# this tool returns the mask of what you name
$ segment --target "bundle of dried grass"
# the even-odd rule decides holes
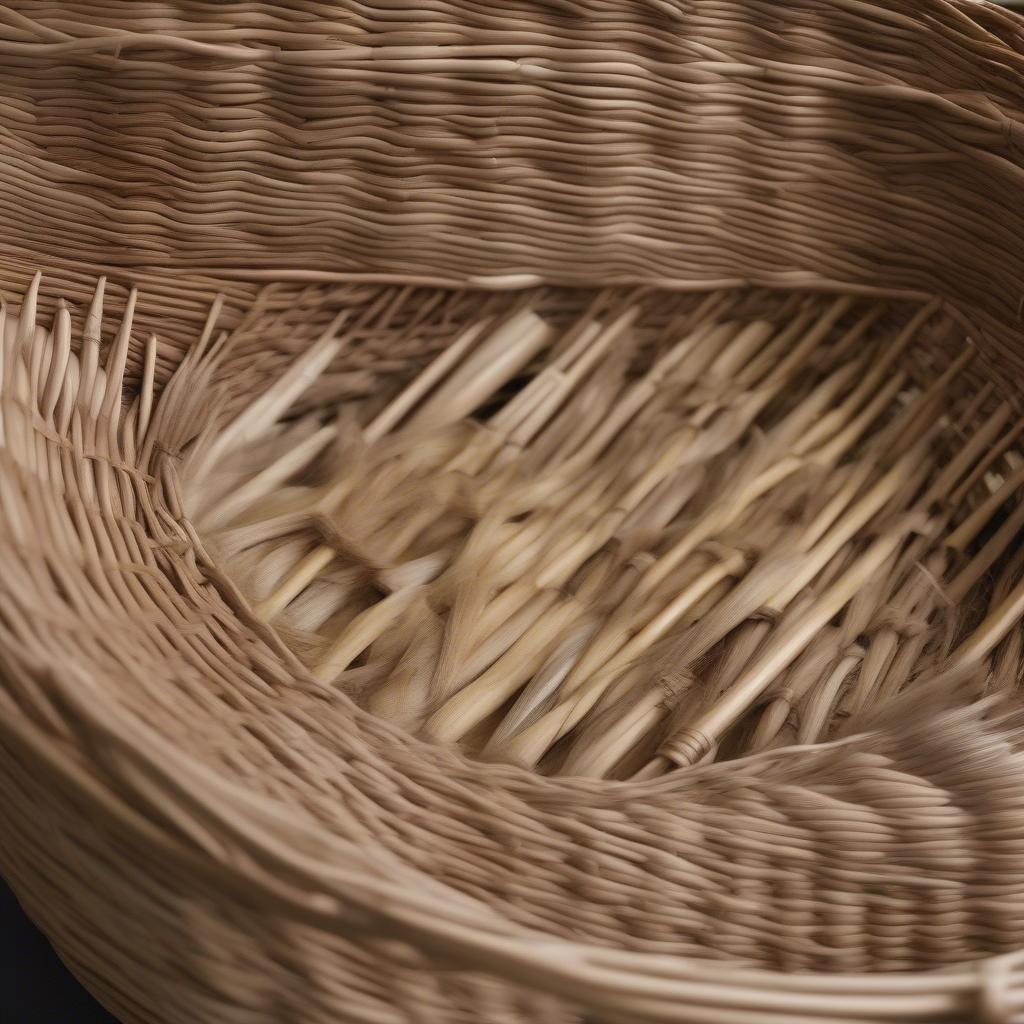
[[[796,295],[769,319],[750,315],[765,297],[718,291],[649,322],[664,296],[604,290],[576,314],[531,295],[479,317],[365,424],[312,411],[282,419],[338,348],[328,337],[185,465],[186,509],[226,570],[320,680],[406,728],[488,759],[506,760],[551,774],[650,778],[672,767],[831,737],[846,717],[896,696],[936,671],[985,658],[1016,629],[1022,607],[1010,548],[1020,529],[1020,424],[1008,406],[973,402],[957,386],[974,352],[969,347],[931,380],[910,375],[921,334],[952,330],[931,303],[918,309]]]

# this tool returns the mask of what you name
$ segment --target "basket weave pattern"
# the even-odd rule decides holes
[[[82,979],[127,1021],[573,1021],[588,1013],[609,1021],[1024,1020],[1018,952],[1024,945],[1021,720],[1002,704],[902,706],[891,721],[830,745],[768,753],[636,785],[548,779],[422,743],[319,686],[219,568],[183,511],[181,460],[269,385],[345,310],[349,342],[309,400],[380,408],[490,296],[426,286],[636,285],[697,290],[757,284],[917,299],[937,294],[983,349],[989,382],[1013,401],[1009,382],[1024,366],[1018,323],[1023,225],[1019,23],[986,5],[803,3],[709,3],[480,5],[442,4],[428,17],[393,5],[255,5],[230,16],[217,4],[141,5],[126,36],[114,6],[26,3],[0,17],[5,236],[0,243],[7,307],[0,388],[0,869]],[[101,273],[112,275],[105,303],[90,298]]]

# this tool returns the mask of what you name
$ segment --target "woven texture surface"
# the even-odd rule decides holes
[[[391,5],[247,4],[230,17],[220,4],[136,5],[126,27],[120,5],[21,3],[2,22],[3,172],[3,266],[13,285],[44,256],[59,294],[79,293],[99,271],[140,284],[164,310],[161,336],[183,344],[203,314],[203,299],[236,282],[345,275],[478,281],[498,288],[542,279],[587,284],[626,279],[694,285],[758,282],[794,287],[835,282],[867,289],[941,294],[984,329],[1007,368],[1023,369],[1011,335],[1019,322],[1022,124],[1019,83],[1024,66],[1020,21],[985,4],[820,2],[738,3],[683,2],[506,4],[438,3],[426,13]]]
[[[544,1021],[757,1022],[805,1020],[1024,1021],[1023,725],[1006,703],[903,705],[850,740],[678,772],[642,785],[545,779],[509,766],[483,765],[414,739],[318,685],[220,570],[183,512],[182,463],[309,351],[341,310],[343,347],[310,400],[379,408],[491,297],[425,285],[639,284],[696,290],[753,283],[940,300],[983,350],[981,378],[1011,400],[1024,359],[1018,328],[1024,230],[1020,23],[986,5],[943,3],[742,2],[439,4],[414,12],[403,5],[137,4],[128,33],[119,5],[22,3],[0,12],[0,282],[8,299],[0,390],[0,869],[80,977],[128,1022]],[[101,273],[110,275],[105,311],[88,303]]]
[[[259,394],[267,379],[244,334],[220,352],[197,346],[147,415],[148,383],[123,413],[115,411],[127,331],[111,322],[101,333],[112,343],[92,388],[76,388],[94,359],[60,313],[51,336],[7,318],[5,364],[51,367],[38,381],[7,371],[2,459],[5,584],[4,651],[5,802],[14,823],[2,853],[4,872],[85,981],[128,1020],[232,1019],[238,1011],[297,1022],[423,1013],[441,1020],[572,1019],[579,1004],[624,1019],[708,1020],[715,1007],[741,1021],[749,1008],[789,1015],[799,992],[809,1015],[879,1006],[896,1018],[925,1008],[939,1019],[969,1019],[980,997],[1013,1001],[1007,967],[989,977],[962,963],[986,955],[1011,955],[1023,944],[1019,792],[1024,780],[1021,725],[997,704],[942,712],[941,690],[926,696],[933,709],[897,708],[886,728],[831,745],[775,752],[635,785],[545,779],[512,767],[479,764],[414,740],[317,684],[245,605],[181,512],[185,499],[177,467],[250,394]],[[888,974],[954,967],[938,994],[933,980],[886,982]],[[828,981],[823,972],[882,972]]]

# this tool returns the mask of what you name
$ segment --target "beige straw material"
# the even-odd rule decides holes
[[[985,3],[944,0],[793,0],[782,13],[776,0],[666,0],[502,3],[438,2],[427,13],[386,3],[249,4],[231,12],[220,3],[136,3],[128,20],[120,3],[22,0],[0,14],[0,92],[3,123],[0,266],[18,293],[41,260],[55,264],[57,294],[84,301],[97,274],[145,286],[165,321],[165,344],[182,351],[215,289],[230,289],[229,315],[240,316],[251,296],[237,282],[374,278],[478,283],[499,289],[550,280],[583,285],[628,281],[691,287],[753,283],[941,295],[976,325],[1007,373],[1024,369],[1017,342],[1024,217],[1019,202],[1022,125],[1019,83],[1024,64],[1018,19]]]
[[[1024,645],[1020,305],[1024,227],[1020,22],[984,3],[694,0],[398,4],[24,3],[0,9],[0,777],[0,872],[82,982],[129,1024],[584,1022],[696,1024],[1024,1021],[1024,723],[1018,706]]]
[[[374,648],[417,619],[426,629],[404,655],[408,677],[443,664],[444,630],[421,611],[438,563],[426,557],[396,572],[387,551],[323,510],[348,509],[401,534],[410,484],[355,490],[380,445],[402,470],[401,428],[368,446],[358,424],[381,421],[380,401],[356,402],[342,418],[280,415],[362,348],[344,308],[269,389],[241,331],[217,345],[215,322],[152,403],[145,389],[117,403],[130,329],[95,299],[88,322],[103,339],[98,355],[61,308],[50,330],[32,326],[33,289],[5,319],[2,404],[3,672],[4,797],[13,838],[0,846],[4,874],[80,976],[127,1021],[234,1020],[240,1012],[289,1021],[398,1019],[571,1020],[588,1011],[613,1020],[974,1019],[984,1000],[1009,1002],[1014,951],[1024,945],[1019,793],[1024,781],[1024,740],[1017,712],[996,693],[971,705],[932,677],[941,665],[974,665],[956,690],[976,698],[1009,641],[1020,658],[1019,558],[1005,555],[990,601],[953,625],[949,650],[945,611],[925,648],[926,676],[881,719],[832,742],[782,748],[633,783],[544,778],[523,769],[468,760],[361,711],[325,672],[310,674],[288,649],[319,619],[340,638],[321,664],[357,647],[343,638],[367,630]],[[602,333],[575,329],[581,317],[616,320],[625,304],[645,358],[671,365],[681,351],[655,342],[709,315],[738,318],[729,331],[703,331],[735,354],[772,340],[734,324],[806,321],[833,322],[824,340],[841,353],[863,310],[843,299],[721,295],[709,297],[539,291],[512,298],[494,315],[525,324],[524,303],[562,330],[550,343],[553,356],[569,363]],[[261,587],[276,588],[322,544],[342,563],[315,579],[286,606],[294,627],[269,628],[244,595],[253,583],[224,563],[217,534],[196,526],[258,482],[272,489],[227,532],[275,541],[256,565]],[[833,599],[871,566],[888,565],[895,537],[931,537],[934,514],[893,524],[822,575],[820,597],[779,618],[779,640],[831,617]],[[802,674],[818,671],[826,689],[808,709],[816,739],[860,657],[839,637],[835,656],[795,662]],[[825,487],[811,509],[838,509],[837,493],[868,517],[896,481],[927,498],[920,471]],[[938,468],[931,488],[970,473],[982,437],[1009,426],[997,407],[974,411],[975,424]],[[454,427],[419,433],[425,459],[464,464],[471,449],[502,453],[485,432]],[[611,574],[599,555],[576,601],[635,585],[658,560],[640,557],[633,572]],[[873,446],[904,443],[931,391],[924,381]],[[344,593],[390,591],[341,626]],[[972,410],[970,396],[944,393],[942,422]],[[376,306],[383,323],[400,301],[420,301],[391,288]],[[745,565],[723,546],[707,548],[704,564]],[[535,621],[569,638],[554,606],[539,609]],[[449,500],[484,524],[472,489]],[[508,408],[532,393],[528,382],[490,420],[513,424]],[[884,347],[896,323],[923,324],[909,309],[871,341]],[[430,370],[430,363],[392,391],[388,408]],[[993,479],[970,492],[981,506],[1002,487]],[[332,444],[351,473],[331,475]],[[318,512],[307,505],[311,486],[322,496]],[[768,379],[779,366],[754,359]]]
[[[990,578],[1010,572],[1021,521],[1018,423],[1009,404],[978,404],[961,377],[975,355],[969,346],[931,379],[911,374],[924,339],[943,327],[935,302],[915,307],[795,293],[770,312],[770,295],[723,293],[692,297],[605,291],[584,302],[570,292],[530,291],[472,321],[361,429],[314,415],[277,419],[342,347],[327,337],[210,441],[191,450],[181,465],[185,509],[215,560],[319,681],[432,741],[555,775],[649,779],[676,766],[831,737],[852,715],[929,680],[943,659],[985,658],[1016,627],[1021,611],[1013,600],[1001,607]],[[946,650],[962,606],[976,631]]]

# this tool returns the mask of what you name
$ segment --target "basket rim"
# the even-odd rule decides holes
[[[984,1019],[1011,1020],[1009,990],[1024,979],[1024,950],[967,961],[956,967],[885,974],[822,972],[799,974],[735,966],[678,955],[642,953],[563,939],[502,921],[494,910],[382,852],[342,840],[315,822],[301,819],[281,800],[254,793],[223,777],[168,741],[140,719],[106,699],[84,673],[70,672],[50,678],[70,706],[109,738],[164,795],[187,800],[219,834],[235,838],[246,853],[267,858],[265,874],[187,848],[123,798],[92,783],[28,721],[0,715],[0,734],[54,771],[64,786],[101,805],[133,838],[254,906],[268,907],[291,920],[342,936],[362,927],[376,934],[398,936],[444,957],[446,961],[606,1012],[643,1012],[646,1019],[704,1024],[713,1010],[740,1009],[760,1020],[799,1020],[798,1014],[829,1015],[854,1020],[916,1020],[963,1014],[972,1004],[993,1011]],[[752,755],[750,759],[770,759],[798,747]],[[858,733],[821,746],[846,745],[864,735]],[[142,803],[152,800],[152,790],[133,789]],[[292,884],[270,877],[269,870],[283,871]],[[237,813],[243,806],[251,813],[243,821]],[[299,852],[312,844],[317,855]],[[134,773],[121,774],[129,786]]]

